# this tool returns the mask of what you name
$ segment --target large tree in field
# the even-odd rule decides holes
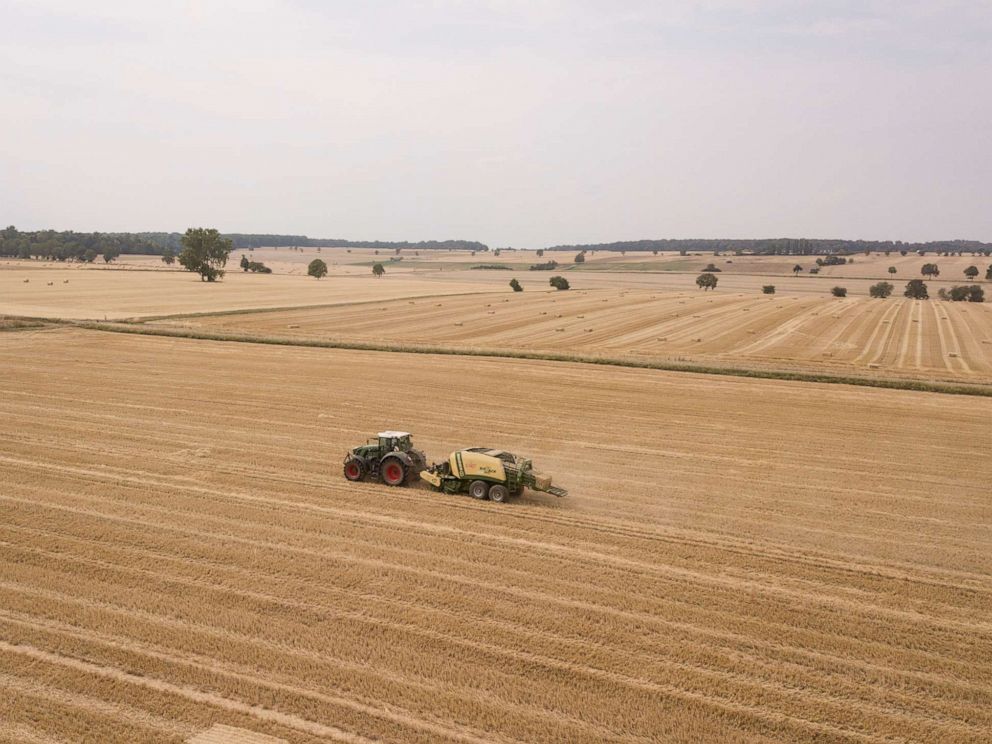
[[[894,289],[894,286],[888,282],[880,282],[873,285],[869,289],[869,295],[873,298],[881,298],[883,299],[889,297]]]
[[[966,268],[963,273],[970,279],[975,279],[979,273],[979,269],[973,265]]]
[[[715,289],[717,285],[718,279],[713,273],[702,273],[697,278],[696,282],[699,287],[705,290]]]
[[[921,272],[923,276],[937,277],[940,273],[939,268],[936,263],[928,263],[923,265]]]
[[[384,266],[380,263],[375,263],[373,267],[372,266],[372,271],[373,275],[377,278],[381,277],[385,272]]]
[[[909,298],[914,299],[920,299],[925,300],[929,298],[927,285],[920,279],[912,279],[907,283],[904,295]]]
[[[217,230],[212,228],[189,228],[181,239],[183,248],[178,257],[179,263],[189,271],[199,273],[202,281],[212,282],[223,277],[227,260],[232,248],[231,240],[223,238]]]
[[[319,279],[327,275],[328,271],[326,263],[320,259],[315,259],[308,264],[308,275]]]

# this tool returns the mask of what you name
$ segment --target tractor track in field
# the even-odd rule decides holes
[[[566,602],[562,602],[561,598],[553,597],[541,597],[541,595],[536,595],[540,598],[561,603],[565,607],[571,606],[575,608],[576,604],[579,608],[586,607],[590,609],[596,609],[603,612],[605,609],[597,605],[587,605],[578,603]],[[630,614],[631,619],[636,622],[650,622],[651,616],[640,615],[636,614]],[[524,598],[534,599],[535,597],[532,591],[521,595]],[[505,587],[492,587],[496,591],[506,591]],[[402,565],[395,565],[394,568],[402,568]]]
[[[551,558],[560,559],[564,557],[597,565],[609,565],[619,569],[663,577],[677,577],[704,580],[712,585],[737,588],[749,587],[778,595],[809,599],[815,597],[817,602],[843,605],[852,603],[842,597],[828,598],[820,593],[821,587],[816,587],[817,591],[794,589],[783,587],[772,589],[755,580],[742,578],[722,579],[701,576],[696,572],[682,568],[628,559],[619,559],[607,553],[579,550],[559,544],[503,535],[491,535],[457,528],[418,523],[402,518],[380,516],[373,521],[385,526],[403,529],[418,529],[425,533],[458,538],[469,535],[472,540],[493,543],[508,548],[525,548]],[[308,506],[280,499],[271,499],[224,493],[205,489],[190,489],[211,495],[294,509],[303,508],[310,512],[349,518],[349,511],[315,505]],[[282,549],[306,554],[314,552],[302,548],[276,545]],[[878,613],[895,612],[912,618],[913,613],[876,608]],[[131,482],[153,485],[162,485],[151,481],[131,478]],[[227,538],[259,545],[263,543],[233,536]],[[0,500],[19,501],[16,498],[0,495]],[[154,507],[156,511],[167,513],[171,511],[162,507]],[[210,533],[191,531],[208,538]],[[964,626],[974,630],[967,622]],[[139,520],[138,524],[150,524]],[[109,518],[105,513],[96,513]]]
[[[0,688],[22,694],[44,699],[51,704],[71,709],[79,709],[98,713],[104,716],[123,720],[131,724],[159,732],[187,738],[196,733],[197,728],[145,712],[131,706],[108,702],[92,696],[75,693],[47,684],[25,679],[11,674],[0,672]],[[0,618],[7,613],[0,609]]]
[[[153,678],[131,674],[114,667],[98,664],[44,651],[33,646],[6,643],[0,639],[0,653],[21,653],[34,659],[86,671],[155,690],[183,696],[213,706],[246,713],[291,728],[339,740],[352,735],[295,715],[236,702],[221,695],[162,682]],[[178,655],[166,653],[137,644],[101,639],[99,634],[62,630],[61,636],[70,636],[154,658],[172,664],[190,666],[212,674],[266,687],[348,707],[356,707],[364,713],[382,716],[383,712],[354,701],[305,690],[271,680],[262,680],[218,662],[203,663]],[[670,694],[735,714],[766,721],[767,716],[759,709],[727,699],[680,689],[666,684],[642,680],[637,684],[649,691]],[[881,742],[886,740],[866,731],[837,726],[795,716],[788,716],[788,721],[802,730],[845,736],[864,741]],[[421,719],[392,713],[389,719],[414,728],[426,727],[430,733],[443,735],[462,741],[483,741],[467,734],[444,731]],[[623,675],[559,661],[557,666],[579,673],[629,685],[635,681]],[[971,728],[975,734],[983,730],[976,726],[968,727],[955,720],[935,721],[956,730]],[[798,689],[783,688],[780,692],[791,694],[800,693]],[[851,701],[838,698],[837,705],[849,706]],[[823,704],[825,696],[817,694],[818,703]],[[31,628],[45,627],[36,623]]]
[[[450,740],[481,744],[495,740],[483,732],[460,730],[404,712],[397,708],[386,709],[355,699],[309,690],[269,676],[263,680],[248,666],[242,664],[222,663],[212,658],[192,653],[184,654],[170,653],[152,645],[133,641],[124,642],[112,635],[91,630],[82,630],[58,621],[33,619],[29,616],[11,617],[9,613],[0,610],[0,621],[22,626],[34,630],[40,629],[84,642],[107,647],[173,664],[190,666],[209,673],[227,677],[340,707],[349,708],[364,715],[385,719],[402,726],[423,731],[431,736],[440,736]],[[61,595],[59,600],[73,602],[72,596]],[[498,737],[497,741],[515,741]]]
[[[387,528],[449,535],[456,539],[468,534],[472,540],[524,546],[542,550],[551,556],[576,555],[587,560],[599,561],[601,556],[568,550],[564,544],[532,541],[528,538],[505,535],[488,535],[481,532],[412,521],[401,516],[382,514],[371,517],[359,510],[272,497],[255,496],[216,488],[210,488],[134,470],[95,469],[57,465],[53,463],[0,456],[0,463],[41,469],[96,480],[172,489],[178,488],[201,496],[248,502],[327,515],[357,523],[373,522]],[[812,567],[840,570],[854,574],[867,572],[901,580],[925,581],[934,585],[947,585],[959,588],[979,588],[956,582],[981,577],[969,572],[924,570],[934,578],[924,579],[919,575],[920,567],[913,564],[895,564],[887,566],[867,562],[862,569],[850,560],[838,561],[826,556],[800,556],[765,545],[759,548],[739,541],[713,540],[702,541],[685,535],[673,536],[654,530],[644,530],[625,523],[605,524],[595,519],[557,515],[549,517],[529,514],[520,518],[527,523],[536,520],[555,525],[563,525],[593,529],[598,533],[659,543],[688,543],[698,547],[708,547],[728,553],[759,555],[786,564],[795,565],[798,559]],[[455,501],[450,508],[477,511],[480,507],[472,501],[463,505]],[[389,495],[393,499],[409,501],[415,498],[397,490]],[[624,568],[648,568],[654,571],[654,564],[625,563]],[[319,486],[318,481],[306,485]],[[990,587],[987,580],[983,589]],[[300,481],[290,480],[295,485]]]
[[[259,719],[311,734],[350,744],[373,744],[373,740],[352,734],[339,729],[296,716],[242,703],[222,696],[183,686],[132,674],[116,668],[78,660],[32,647],[13,644],[0,640],[0,653],[17,655],[120,682],[140,686],[156,692],[172,694],[192,701],[235,712],[244,713]]]
[[[167,562],[177,562],[193,565],[191,560],[131,547],[129,550],[145,555],[150,555],[156,560]],[[556,642],[567,642],[570,640],[560,635],[552,635],[532,627],[519,627],[518,631],[540,636]],[[710,634],[712,639],[717,639],[733,644],[738,644],[743,640],[743,636],[734,633],[726,634]],[[672,629],[695,634],[701,630],[687,623],[662,623]],[[237,573],[244,570],[233,567],[226,567],[222,564],[209,564],[211,573],[224,570]],[[109,563],[105,561],[99,561],[93,562],[92,559],[74,558],[72,560],[84,560],[107,569],[114,569],[120,562]],[[799,647],[790,648],[776,645],[766,645],[765,650],[778,650],[803,653]],[[46,554],[54,558],[58,558],[61,554],[38,549],[32,549],[33,553]],[[733,651],[733,655],[753,663],[757,660]],[[73,602],[72,597],[60,595],[58,599],[64,602]],[[631,620],[635,622],[643,622],[644,618],[639,618],[631,612]],[[845,662],[838,657],[830,657],[833,664]],[[485,622],[484,618],[477,616],[470,619],[474,622]],[[597,645],[602,648],[602,644],[590,643],[586,641],[581,646]],[[386,599],[391,604],[399,606],[404,603]],[[797,664],[795,668],[810,671],[807,667]],[[580,605],[574,603],[569,606],[581,608],[589,605]],[[359,597],[363,595],[359,592],[354,592],[353,596]],[[9,589],[17,587],[9,585],[2,585]],[[196,565],[205,565],[202,561],[198,561]],[[977,692],[978,688],[970,687],[972,691]],[[80,542],[80,538],[73,538],[73,541]],[[82,541],[95,544],[95,541]],[[933,677],[929,677],[930,681],[935,681]],[[572,637],[572,642],[579,639]],[[729,652],[732,646],[727,646]],[[308,590],[301,586],[301,590]],[[316,587],[309,587],[310,591]],[[923,701],[918,699],[918,703]],[[907,681],[911,678],[907,677]]]

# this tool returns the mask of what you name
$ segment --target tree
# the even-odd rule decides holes
[[[933,277],[937,277],[940,273],[939,268],[936,263],[928,263],[923,265],[921,272],[923,276]]]
[[[87,249],[84,253],[82,257],[84,261],[88,263],[92,263],[95,259],[97,255],[96,251],[92,249]]]
[[[509,286],[513,289],[514,292],[522,292],[523,288],[515,277],[509,282]]]
[[[707,272],[699,275],[696,280],[697,286],[705,290],[715,289],[719,279],[712,273]]]
[[[379,278],[385,273],[385,269],[381,263],[375,263],[372,268],[372,272],[375,277]]]
[[[847,289],[844,287],[836,286],[831,289],[832,295],[836,297],[846,297],[847,293]]]
[[[980,285],[972,285],[968,286],[953,286],[949,290],[941,289],[939,295],[941,299],[958,302],[962,301],[975,302],[985,302],[984,291]]]
[[[717,267],[712,263],[710,263],[702,270],[705,272],[716,273],[721,272],[721,269]]]
[[[972,265],[964,269],[965,276],[972,280],[976,278],[979,274],[979,270],[976,266]]]
[[[869,287],[869,293],[870,297],[883,299],[888,297],[892,294],[894,287],[890,282],[880,282]]]
[[[792,269],[795,276],[797,274],[803,271],[803,267],[801,265],[797,264]]]
[[[907,284],[904,292],[904,296],[913,299],[927,300],[929,298],[927,286],[922,279],[912,279]]]
[[[775,294],[775,285],[762,285],[762,292],[765,294]]]
[[[543,257],[544,253],[544,249],[538,249],[536,253],[537,256],[539,257]]]
[[[890,275],[894,275],[898,272],[897,271],[896,267],[892,266],[891,265],[888,269],[888,273],[892,274]]]
[[[247,272],[249,270],[250,264],[249,260],[246,254],[242,254],[240,261],[240,267],[243,271]]]
[[[232,240],[223,238],[217,230],[212,228],[189,228],[183,236],[181,241],[183,248],[178,257],[179,262],[186,270],[198,273],[203,281],[213,282],[224,276],[224,271],[232,246]]]
[[[585,252],[583,251],[576,254],[573,261],[577,264],[585,262]]]
[[[166,265],[170,265],[174,264],[175,260],[175,253],[172,249],[167,247],[163,250],[162,259],[161,259]]]
[[[328,271],[326,263],[320,259],[315,259],[308,264],[308,275],[314,277],[319,280],[321,278],[327,275]]]
[[[992,281],[992,264],[990,264],[986,271],[985,277],[986,281]]]
[[[107,246],[103,252],[103,256],[105,263],[109,263],[113,261],[118,258],[121,252],[119,248],[115,246]]]
[[[557,290],[566,290],[570,289],[570,285],[567,279],[559,275],[555,275],[549,279],[549,284]]]

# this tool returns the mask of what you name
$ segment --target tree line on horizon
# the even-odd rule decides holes
[[[0,231],[0,257],[33,258],[62,261],[87,261],[110,250],[111,254],[132,254],[161,255],[168,250],[177,253],[182,250],[183,233],[175,232],[84,232],[48,230],[20,231],[13,225]],[[298,235],[248,234],[222,234],[223,238],[231,241],[233,248],[280,247],[367,248],[391,250],[400,249],[489,251],[488,246],[477,241],[460,240],[426,241],[354,241],[343,239],[316,239]]]
[[[992,243],[966,240],[954,240],[923,242],[774,238],[770,239],[668,239],[625,241],[608,243],[558,245],[539,251],[575,251],[581,253],[596,251],[633,252],[678,252],[749,253],[759,255],[847,255],[869,252],[927,253],[946,254],[967,252],[985,256],[992,256]],[[63,261],[69,260],[88,261],[100,255],[141,254],[161,255],[168,250],[177,253],[182,250],[182,232],[84,232],[45,230],[19,231],[12,225],[0,231],[0,257],[38,258]],[[221,237],[231,241],[234,249],[269,247],[366,248],[381,250],[413,249],[418,250],[466,250],[476,252],[488,252],[490,247],[478,241],[461,240],[397,241],[369,241],[311,238],[303,235],[236,233],[223,233]]]
[[[992,243],[964,240],[954,240],[922,242],[821,239],[768,238],[764,239],[655,239],[592,244],[569,244],[550,247],[544,250],[586,252],[590,251],[635,252],[704,252],[727,253],[745,252],[757,255],[840,255],[870,252],[917,252],[948,253],[971,252],[987,256],[992,254]]]

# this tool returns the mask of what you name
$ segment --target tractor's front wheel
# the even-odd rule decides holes
[[[400,486],[404,484],[407,478],[407,471],[406,467],[400,459],[396,457],[387,457],[380,465],[380,477],[383,483],[390,486]]]
[[[501,503],[507,500],[509,496],[509,491],[505,486],[497,484],[491,487],[489,491],[489,498],[491,501]]]
[[[478,480],[471,482],[468,491],[470,496],[477,499],[485,499],[489,492],[489,484],[484,481]]]
[[[344,463],[343,473],[346,479],[353,482],[361,480],[365,474],[365,469],[361,461],[357,459],[351,459]]]

